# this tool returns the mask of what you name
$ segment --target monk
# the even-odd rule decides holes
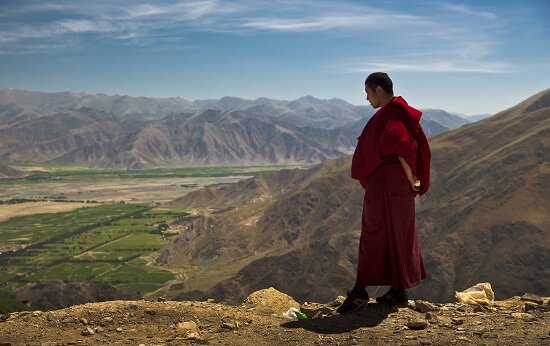
[[[367,99],[373,107],[378,110],[367,123],[360,136],[352,159],[351,176],[359,182],[365,190],[362,218],[362,226],[358,256],[357,275],[355,285],[341,306],[336,311],[340,313],[347,313],[357,310],[369,302],[366,286],[392,286],[387,293],[375,300],[380,303],[395,304],[404,304],[408,300],[406,289],[417,285],[427,276],[418,242],[415,221],[415,196],[424,194],[429,189],[430,160],[431,154],[428,142],[420,123],[422,112],[408,105],[402,97],[395,97],[393,93],[393,83],[386,73],[379,72],[369,75],[365,82],[365,88]]]

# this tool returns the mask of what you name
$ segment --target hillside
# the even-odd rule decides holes
[[[496,287],[497,297],[521,294],[522,289],[545,295],[550,286],[549,257],[550,252],[549,179],[550,90],[546,90],[518,105],[490,118],[432,138],[432,187],[427,195],[417,200],[417,223],[429,277],[421,286],[411,292],[411,296],[438,301],[451,301],[454,292],[481,281],[491,281]],[[164,293],[176,299],[200,299],[213,298],[238,303],[251,292],[267,286],[284,289],[299,300],[309,299],[323,301],[343,292],[353,284],[361,216],[362,192],[358,184],[349,177],[349,158],[326,162],[296,179],[279,179],[294,187],[277,194],[268,199],[236,199],[243,189],[249,196],[265,194],[262,181],[269,178],[262,175],[234,186],[210,190],[208,196],[221,208],[233,208],[212,213],[199,214],[179,225],[182,235],[169,245],[158,259],[158,263],[184,272],[185,279]],[[180,207],[204,206],[205,191],[199,191],[173,203]],[[279,180],[275,174],[269,180]]]
[[[34,284],[28,285],[15,292],[15,296],[19,302],[25,302],[34,309],[47,310],[58,309],[88,302],[98,302],[122,299],[135,299],[136,295],[122,291],[108,284],[102,283],[76,283],[56,281],[48,281]]]
[[[166,301],[115,301],[100,303],[91,303],[48,312],[33,311],[0,315],[0,344],[5,345],[38,344],[63,344],[156,345],[207,344],[240,345],[361,345],[447,345],[452,344],[487,345],[515,344],[530,345],[542,345],[550,342],[547,325],[550,321],[550,305],[548,297],[536,303],[517,297],[495,302],[490,307],[464,305],[459,303],[435,304],[420,301],[414,302],[408,307],[390,307],[372,302],[365,308],[347,315],[334,314],[334,307],[342,296],[328,304],[310,303],[301,305],[288,296],[271,288],[252,293],[241,306],[230,306],[224,303],[187,301],[182,302]],[[282,317],[282,313],[291,307],[299,308],[311,318],[306,320],[292,320]]]
[[[548,198],[550,189],[550,90],[545,90],[514,107],[487,119],[438,136],[432,140],[434,186],[427,198],[423,199],[417,214],[425,251],[430,254],[426,263],[431,269],[431,278],[418,290],[422,295],[435,289],[461,288],[481,279],[493,282],[502,287],[497,293],[511,295],[520,290],[523,284],[528,284],[529,289],[543,294],[550,286],[550,271],[546,264],[550,262],[550,202]],[[443,294],[433,298],[444,298]]]
[[[123,96],[93,95],[69,93],[42,93],[0,88],[0,160],[8,162],[24,162],[76,164],[92,167],[123,167],[133,169],[189,165],[312,162],[317,163],[330,159],[349,155],[353,149],[358,135],[373,111],[365,106],[354,106],[342,100],[320,100],[310,96],[291,101],[281,101],[264,98],[248,100],[227,96],[219,100],[189,101],[179,98],[163,99]],[[428,135],[434,135],[465,124],[467,120],[440,110],[426,110],[422,123]]]
[[[0,178],[12,178],[21,177],[25,175],[25,172],[15,169],[4,164],[0,163]]]
[[[273,163],[304,162],[317,162],[349,154],[353,148],[357,130],[343,128],[334,130],[295,126],[261,114],[248,114],[236,112],[206,111],[195,115],[191,114],[174,115],[154,121],[122,120],[108,113],[83,108],[25,121],[0,130],[0,159],[7,161],[70,163],[78,163],[96,167],[118,167],[139,168],[177,165]]]
[[[363,124],[375,111],[369,106],[356,106],[340,99],[323,100],[308,96],[289,101],[271,99],[264,97],[252,100],[226,96],[220,99],[189,101],[179,97],[172,98],[135,97],[124,95],[93,94],[65,92],[49,93],[12,89],[0,89],[0,125],[9,125],[21,120],[30,119],[40,116],[50,116],[56,113],[74,110],[87,109],[108,113],[123,119],[157,120],[174,114],[187,113],[197,114],[209,110],[224,112],[233,112],[237,111],[255,114],[263,114],[300,127],[310,127],[328,129],[335,129],[355,123]],[[470,122],[464,116],[460,116],[437,109],[423,109],[426,133],[434,133],[456,128]]]

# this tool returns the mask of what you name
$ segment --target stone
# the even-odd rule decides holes
[[[346,298],[346,297],[339,295],[341,296],[338,296],[331,302],[327,304],[327,306],[332,307],[338,307],[343,303]]]
[[[470,339],[464,336],[461,336],[456,339],[458,340],[464,341],[466,342],[470,342]]]
[[[156,311],[151,309],[146,309],[145,312],[146,315],[152,315],[150,316],[156,315]]]
[[[415,330],[419,330],[424,329],[427,327],[428,323],[425,321],[417,320],[413,320],[415,321],[411,321],[407,322],[406,326],[410,329]]]
[[[427,301],[417,300],[415,302],[415,310],[421,312],[421,313],[425,313],[431,311],[438,311],[439,309],[439,307],[432,303]]]
[[[297,309],[300,309],[300,304],[288,295],[281,292],[272,287],[257,291],[250,294],[244,301],[242,305],[246,309],[253,309],[256,314],[271,316],[273,314],[280,316],[290,308],[293,307]]]
[[[525,293],[520,299],[523,301],[527,301],[535,303],[541,305],[543,305],[543,299],[539,296],[535,294],[529,293]]]
[[[528,313],[524,313],[516,312],[511,314],[511,315],[513,318],[522,320],[527,322],[531,322],[536,320],[536,317]]]
[[[85,336],[89,336],[95,334],[94,330],[92,328],[88,327],[85,328],[87,329],[84,329],[81,333],[81,335]]]
[[[88,320],[85,318],[81,318],[80,317],[79,322],[84,325],[88,325]]]
[[[157,300],[157,302],[165,302],[166,300],[166,298],[162,297],[158,297]]]
[[[207,303],[215,303],[215,300],[213,298],[209,298],[208,300],[207,298]]]
[[[451,318],[451,323],[455,325],[462,325],[464,322],[464,320],[460,318]]]
[[[414,300],[408,300],[407,304],[409,308],[414,310],[416,309],[416,305]]]
[[[187,333],[186,338],[187,340],[191,340],[192,342],[192,344],[207,344],[208,342],[204,339],[197,333],[196,332],[192,332],[188,334]]]
[[[50,322],[55,320],[55,315],[52,313],[50,311],[47,315],[47,320],[50,321]]]
[[[477,304],[479,305],[475,305],[473,309],[473,312],[485,312],[484,308],[481,305]]]
[[[111,317],[106,317],[102,318],[99,322],[99,325],[103,327],[104,327],[112,323],[113,322],[113,318]]]
[[[225,323],[222,323],[221,328],[224,328],[229,330],[233,330],[238,328],[236,324],[227,322],[223,322]]]
[[[419,344],[424,346],[428,346],[431,345],[431,342],[427,340],[420,340]]]
[[[119,333],[123,331],[124,330],[120,327],[118,327],[117,329],[116,327],[116,332],[120,332]]]
[[[432,312],[429,312],[425,313],[425,319],[428,320],[433,320],[435,316],[434,315]]]
[[[99,326],[95,328],[95,332],[100,333],[104,331],[104,329],[100,326]]]
[[[192,333],[197,333],[200,337],[200,332],[198,328],[198,327],[194,321],[185,321],[187,322],[182,322],[178,323],[177,327],[177,331],[182,334],[186,335],[186,336]]]
[[[323,316],[324,315],[329,315],[333,313],[334,309],[328,306],[322,304],[316,303],[305,303],[307,304],[303,304],[300,308],[300,311],[304,313],[309,318],[307,319],[319,318]]]
[[[62,320],[63,325],[64,324],[70,323],[74,321],[75,320],[71,317],[68,317]]]
[[[536,303],[530,301],[526,301],[524,304],[524,308],[523,309],[524,311],[528,311],[539,310],[542,306]]]

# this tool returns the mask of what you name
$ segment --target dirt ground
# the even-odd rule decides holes
[[[89,206],[89,204],[79,203],[69,203],[47,202],[26,202],[28,203],[9,204],[5,204],[0,206],[0,222],[4,221],[12,217],[30,215],[40,213],[53,213],[69,211],[75,209],[85,206]]]
[[[94,200],[102,202],[118,202],[122,201],[131,203],[168,202],[206,185],[217,184],[234,183],[250,176],[227,176],[223,177],[194,177],[172,178],[147,178],[125,179],[107,179],[95,180],[87,179],[64,182],[41,182],[29,184],[16,184],[3,186],[0,192],[0,199],[21,198],[63,197],[69,200]]]
[[[48,312],[32,312],[14,313],[0,317],[0,345],[184,345],[199,344],[222,345],[466,345],[550,345],[550,303],[547,297],[542,305],[523,301],[516,297],[502,301],[489,308],[458,304],[432,304],[430,312],[421,306],[395,307],[370,302],[367,307],[347,315],[334,314],[334,304],[330,305],[302,305],[302,311],[307,311],[311,315],[317,311],[317,317],[305,320],[293,320],[282,317],[282,312],[297,303],[287,296],[273,289],[256,292],[255,297],[238,306],[230,306],[224,303],[209,302],[141,301],[117,301],[86,304]]]

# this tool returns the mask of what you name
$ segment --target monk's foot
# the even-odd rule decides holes
[[[356,290],[352,290],[347,292],[347,296],[344,302],[338,307],[336,311],[341,314],[351,313],[352,312],[358,310],[367,304],[369,300],[369,296],[366,291],[362,292]]]
[[[396,289],[392,287],[387,293],[380,297],[376,298],[377,303],[382,303],[386,304],[395,305],[407,304],[408,302],[408,297],[406,291],[402,289]]]

